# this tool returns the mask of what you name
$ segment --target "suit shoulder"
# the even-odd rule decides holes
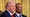
[[[22,16],[27,17],[27,16],[22,14]]]
[[[5,10],[4,13],[3,11],[1,15],[5,15],[7,12]]]

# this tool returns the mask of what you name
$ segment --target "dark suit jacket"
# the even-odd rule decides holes
[[[6,9],[5,12],[4,11],[1,15],[1,17],[12,17]],[[16,17],[16,13],[15,12],[14,17]],[[27,17],[26,16],[22,14],[23,17]]]
[[[16,17],[17,14],[15,12],[14,17]],[[22,17],[28,17],[26,16],[22,14]]]
[[[1,14],[1,17],[12,17],[7,10]]]

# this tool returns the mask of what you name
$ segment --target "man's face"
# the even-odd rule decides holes
[[[16,8],[15,4],[11,4],[13,3],[9,4],[11,3],[8,4],[8,9],[12,12],[14,12]]]
[[[20,5],[17,5],[17,11],[21,13],[22,11],[22,5],[18,4]]]

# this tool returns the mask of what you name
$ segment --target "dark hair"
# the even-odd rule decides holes
[[[17,9],[17,5],[23,5],[20,3],[16,3],[16,7]]]

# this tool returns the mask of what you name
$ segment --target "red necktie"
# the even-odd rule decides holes
[[[14,17],[14,15],[11,16]]]

